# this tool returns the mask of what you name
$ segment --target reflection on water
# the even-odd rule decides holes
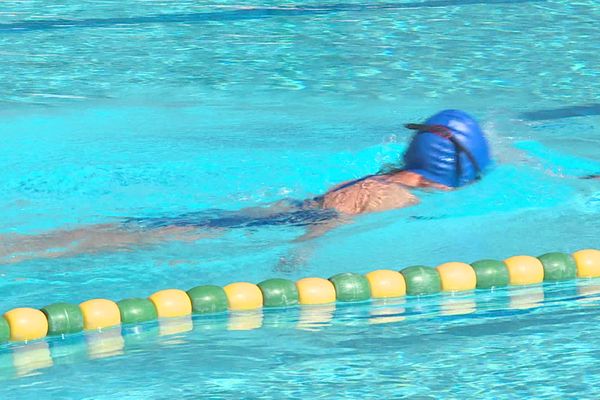
[[[24,377],[35,373],[39,373],[39,370],[53,366],[53,361],[48,343],[46,342],[36,342],[34,343],[30,343],[17,347],[13,351],[13,365],[15,369],[15,372],[18,377]]]
[[[95,359],[106,358],[121,355],[124,353],[125,342],[123,337],[121,334],[121,327],[111,328],[97,332],[86,332],[85,337],[87,344],[89,359]]]
[[[376,299],[371,302],[373,307],[370,311],[369,323],[374,324],[382,324],[400,322],[405,320],[407,316],[404,316],[406,310],[405,306],[407,301],[404,297],[397,299]]]
[[[312,305],[300,307],[299,315],[297,325],[298,329],[317,331],[323,329],[331,324],[336,308],[336,304],[325,304],[323,305]]]
[[[159,335],[163,336],[176,335],[174,334],[184,333],[192,330],[194,326],[192,320],[192,316],[185,316],[181,317],[164,319],[159,320]]]
[[[263,322],[263,313],[262,308],[258,310],[244,311],[236,312],[232,312],[229,317],[228,321],[227,330],[252,330],[257,329],[261,327]]]
[[[579,304],[586,306],[597,307],[600,300],[600,284],[596,283],[597,280],[592,280],[590,281],[584,280],[577,282],[577,291],[580,296],[577,300]]]
[[[441,301],[440,312],[441,315],[449,316],[469,314],[475,312],[477,306],[474,298],[471,296],[463,294],[453,295],[444,295]]]
[[[538,307],[542,306],[544,299],[544,288],[541,286],[536,286],[534,287],[524,287],[510,288],[508,294],[509,292],[509,308],[514,309],[529,309]]]

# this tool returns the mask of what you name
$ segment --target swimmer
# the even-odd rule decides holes
[[[479,180],[490,163],[490,155],[488,143],[478,123],[466,113],[456,110],[445,110],[431,117],[423,124],[407,124],[406,128],[417,131],[405,153],[402,167],[386,173],[377,174],[341,184],[320,197],[322,208],[333,209],[343,214],[352,215],[406,207],[417,203],[418,199],[410,190],[420,188],[442,190],[452,190]]]
[[[211,236],[226,228],[284,225],[309,226],[309,231],[305,237],[317,236],[359,214],[379,212],[416,205],[420,201],[413,191],[419,189],[449,191],[478,181],[491,162],[488,143],[476,120],[466,113],[458,110],[445,110],[434,115],[421,124],[406,124],[407,129],[416,131],[403,158],[403,163],[401,167],[339,184],[321,196],[303,201],[283,200],[265,207],[256,207],[235,211],[222,211],[216,216],[211,212],[193,212],[174,217],[156,218],[126,218],[117,223],[104,224],[69,230],[62,230],[39,235],[26,235],[0,236],[0,262],[15,262],[38,257],[60,257],[111,249],[127,249],[135,245],[153,244],[166,240],[192,241]]]

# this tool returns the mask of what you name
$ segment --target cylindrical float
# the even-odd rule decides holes
[[[187,293],[191,301],[193,313],[200,314],[211,313],[215,313],[227,311],[228,307],[228,302],[226,294],[222,287],[211,285],[200,285],[202,286],[197,286],[187,291]]]
[[[298,291],[293,281],[276,278],[262,281],[257,285],[261,291],[265,308],[266,307],[281,307],[292,306],[298,304]]]
[[[371,292],[371,297],[377,299],[402,297],[406,295],[406,284],[404,276],[397,271],[389,270],[377,270],[367,273],[365,276],[369,283]]]
[[[339,273],[328,279],[333,283],[336,294],[337,301],[346,302],[365,301],[370,299],[371,293],[368,280],[362,275],[354,273]]]
[[[427,295],[437,293],[442,290],[441,282],[439,274],[437,270],[433,268],[425,266],[412,266],[403,269],[399,272],[403,275],[406,282],[406,291],[408,295]]]
[[[486,259],[473,262],[471,265],[476,275],[477,285],[475,286],[479,289],[490,289],[498,287],[504,287],[508,285],[510,281],[508,269],[502,261]]]
[[[513,285],[528,285],[541,283],[544,279],[544,269],[541,261],[534,257],[520,255],[522,256],[515,256],[508,258],[504,261],[509,272],[510,284]]]
[[[128,299],[124,299],[116,303],[120,312],[122,323],[127,324],[131,324],[140,323],[157,319],[158,315],[157,311],[153,303],[149,299],[141,298],[130,298]]]
[[[574,260],[571,255],[557,252],[553,252],[551,253],[547,253],[538,257],[543,266],[544,272],[544,281],[559,281],[575,279],[577,276],[577,267]]]
[[[263,303],[262,293],[256,284],[245,282],[238,282],[227,285],[223,288],[227,296],[230,311],[231,310],[237,311],[252,310],[257,309],[262,307]]]
[[[296,285],[299,295],[299,303],[306,305],[317,305],[331,303],[335,302],[336,296],[334,285],[328,280],[321,278],[304,278],[297,281]]]
[[[48,322],[48,335],[59,335],[79,332],[83,330],[84,326],[84,321],[82,311],[78,305],[66,303],[56,303],[44,307],[40,310],[46,315]]]
[[[10,341],[26,341],[39,339],[45,337],[48,331],[48,322],[45,315],[39,310],[31,308],[15,308],[4,314],[4,317],[8,323],[10,328]]]
[[[179,317],[191,314],[192,310],[192,307],[190,299],[184,291],[176,289],[167,289],[156,292],[149,297],[149,300],[154,304],[159,318],[166,318]]]
[[[115,326],[121,323],[120,311],[116,303],[112,301],[104,299],[93,299],[84,302],[79,305],[83,316],[85,330],[95,330]]]
[[[474,270],[469,264],[458,262],[448,262],[440,265],[436,268],[439,274],[442,286],[442,290],[446,292],[456,292],[472,290],[476,288],[476,275]]]
[[[577,269],[577,276],[581,278],[591,278],[600,277],[600,250],[592,249],[584,249],[573,253],[573,257],[576,263]]]

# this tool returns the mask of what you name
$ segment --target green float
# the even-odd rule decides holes
[[[577,269],[575,261],[570,255],[557,252],[552,252],[539,256],[538,258],[543,265],[544,271],[544,281],[559,281],[575,279],[577,275]]]
[[[225,292],[222,287],[211,285],[203,285],[192,288],[186,292],[191,300],[193,313],[198,313],[200,314],[222,312],[228,310],[228,301]]]
[[[140,323],[157,319],[158,315],[155,306],[149,299],[141,298],[131,298],[127,299],[124,299],[116,303],[120,312],[122,324]]]
[[[3,343],[9,340],[10,336],[10,328],[8,323],[4,317],[0,316],[0,343]]]
[[[263,303],[264,307],[279,307],[290,306],[298,304],[298,293],[297,288],[294,282],[289,280],[283,279],[276,278],[272,279],[268,279],[257,284],[261,291],[263,296]]]
[[[83,330],[84,325],[82,313],[78,305],[67,303],[56,303],[44,307],[40,310],[46,315],[48,322],[48,335],[59,335],[79,332]]]
[[[343,302],[352,302],[369,300],[371,296],[370,286],[368,280],[362,275],[354,273],[341,273],[333,276],[329,279],[333,284],[335,288],[337,300]]]
[[[476,287],[479,289],[489,289],[491,288],[508,286],[510,281],[508,269],[502,261],[486,259],[472,263],[471,265],[475,272],[477,282]]]
[[[406,290],[408,295],[425,295],[437,293],[441,291],[441,279],[436,269],[425,266],[418,265],[405,268],[399,272],[404,276],[407,288]]]

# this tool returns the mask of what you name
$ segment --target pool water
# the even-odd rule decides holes
[[[3,1],[0,13],[0,247],[21,236],[115,222],[131,217],[162,217],[200,211],[213,216],[286,198],[304,199],[321,193],[338,182],[376,172],[384,165],[397,163],[410,137],[402,123],[420,121],[441,108],[462,108],[477,116],[488,134],[496,162],[483,181],[452,193],[419,193],[422,202],[417,207],[363,216],[314,240],[298,241],[307,228],[297,225],[232,229],[189,241],[162,241],[64,257],[0,258],[0,312],[19,306],[41,307],[57,301],[79,302],[92,298],[144,297],[157,290],[281,277],[290,279],[439,263],[599,247],[600,180],[583,180],[578,177],[600,173],[600,105],[597,97],[600,68],[597,53],[600,12],[594,1],[427,0],[387,2],[236,2],[89,1],[69,2]],[[427,398],[598,398],[594,384],[600,374],[595,364],[600,343],[596,326],[598,282],[592,281],[392,302],[235,315],[151,324],[0,348],[1,398],[220,398],[224,397]]]

